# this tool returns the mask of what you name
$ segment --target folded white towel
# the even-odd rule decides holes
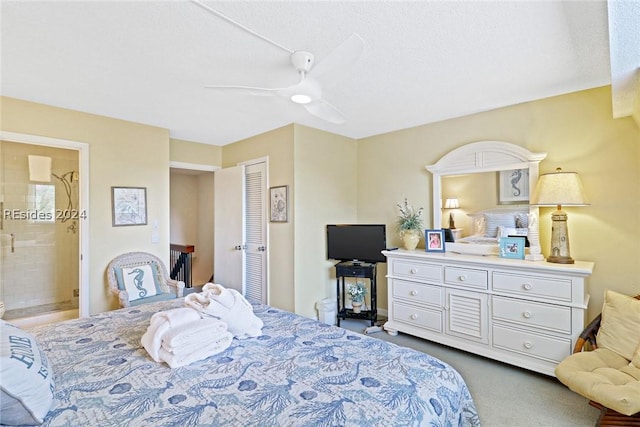
[[[169,365],[173,369],[190,364],[196,361],[205,359],[223,351],[229,347],[233,338],[232,334],[228,332],[224,332],[215,337],[209,337],[207,341],[203,340],[202,345],[199,349],[191,353],[183,355],[177,355],[169,352],[162,348],[159,351],[161,359]]]
[[[204,344],[203,343],[202,339],[200,339],[196,341],[196,340],[188,342],[184,345],[180,347],[172,348],[167,347],[164,341],[161,346],[161,349],[177,356],[181,356],[195,352],[202,348]]]
[[[215,318],[204,318],[172,328],[165,333],[162,338],[162,347],[169,352],[176,354],[183,354],[187,352],[192,351],[192,347],[199,347],[211,337],[217,336],[227,331],[227,324]]]
[[[176,327],[186,323],[188,323],[201,318],[198,311],[188,307],[184,307],[180,308],[172,309],[155,313],[151,318],[151,323],[158,322],[168,322],[171,327]]]
[[[152,358],[157,362],[161,361],[159,353],[162,343],[162,336],[173,327],[178,327],[183,324],[202,319],[199,312],[189,307],[184,307],[156,313],[151,318],[150,324],[145,333],[142,337],[141,342],[143,346]]]
[[[236,338],[243,339],[243,338],[260,336],[263,323],[254,313],[251,305],[240,293],[233,289],[229,289],[217,284],[211,286],[206,290],[199,294],[190,294],[185,299],[186,305],[200,311],[203,317],[208,316],[219,319],[227,324],[229,330]],[[233,304],[229,307],[229,301],[233,298]]]

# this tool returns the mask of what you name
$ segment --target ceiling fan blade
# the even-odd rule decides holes
[[[319,118],[329,122],[337,124],[341,124],[345,123],[346,119],[342,113],[336,108],[327,102],[321,99],[315,102],[303,105],[308,112],[313,115]]]
[[[351,36],[344,41],[335,49],[313,67],[309,74],[318,80],[325,87],[330,87],[334,85],[347,74],[359,58],[364,50],[365,45],[363,39],[354,32]]]
[[[261,96],[268,96],[277,95],[279,90],[281,91],[287,88],[268,88],[247,86],[233,85],[206,85],[205,88],[210,89],[216,89],[227,90],[240,91],[248,93],[252,95]]]

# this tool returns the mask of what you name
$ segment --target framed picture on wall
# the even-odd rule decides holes
[[[147,225],[146,191],[146,187],[111,187],[112,191],[112,226],[124,226]]]
[[[519,169],[500,171],[498,173],[498,204],[513,204],[528,203],[529,199],[529,171],[528,167],[523,169]]]
[[[426,252],[445,252],[445,233],[443,229],[426,229],[425,232],[425,246]]]
[[[288,186],[283,186],[270,187],[270,222],[288,222]]]

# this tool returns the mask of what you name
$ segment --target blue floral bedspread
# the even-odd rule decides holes
[[[152,360],[141,345],[140,340],[154,312],[182,306],[182,299],[112,311],[86,318],[31,329],[48,356],[55,378],[54,403],[45,421],[46,426],[373,426],[479,426],[480,422],[470,393],[461,376],[447,364],[428,355],[264,305],[254,305],[255,313],[264,321],[263,336],[234,341],[228,349],[205,360],[173,370]]]

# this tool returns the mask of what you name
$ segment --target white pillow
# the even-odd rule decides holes
[[[472,235],[484,235],[485,225],[485,220],[484,215],[474,215],[476,216],[472,216],[472,227],[473,225]]]
[[[124,288],[127,292],[129,297],[129,301],[133,301],[142,298],[150,297],[155,295],[158,293],[155,282],[153,268],[148,264],[138,266],[125,268],[121,268],[122,280],[124,284]]]
[[[30,425],[41,424],[49,411],[52,403],[54,386],[53,375],[45,353],[41,350],[33,336],[27,332],[5,321],[0,320],[0,400],[1,404],[0,417],[0,425]]]
[[[529,217],[527,213],[523,212],[516,212],[514,216],[515,217],[516,227],[519,228],[528,228],[529,224]]]
[[[512,228],[516,228],[515,217],[512,213],[507,214],[493,213],[484,213],[485,225],[485,230],[484,237],[497,237],[498,226],[508,227]]]

